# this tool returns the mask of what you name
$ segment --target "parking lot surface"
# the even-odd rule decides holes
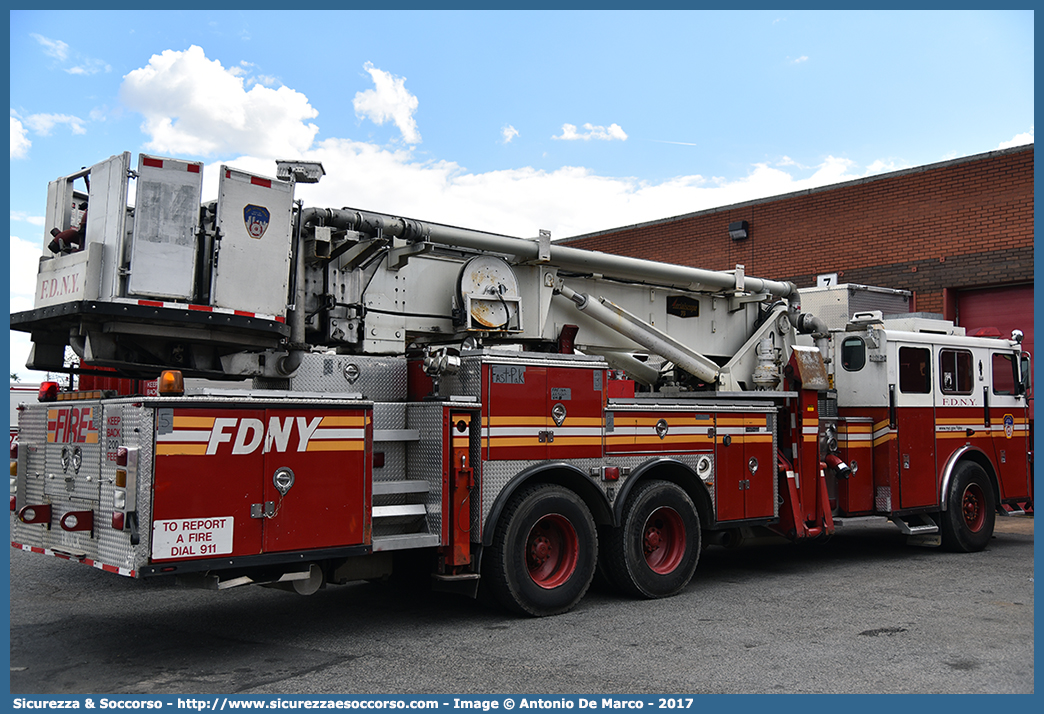
[[[308,597],[255,586],[213,593],[137,581],[49,557],[11,550],[11,692],[144,694],[439,693],[662,693],[1028,693],[1033,691],[1033,518],[998,518],[996,535],[983,553],[955,554],[908,546],[898,530],[883,519],[846,521],[832,540],[824,544],[752,543],[730,551],[715,546],[705,551],[693,582],[677,597],[655,601],[630,600],[596,584],[575,611],[552,618],[524,619],[464,598],[391,583],[364,583],[330,587]]]

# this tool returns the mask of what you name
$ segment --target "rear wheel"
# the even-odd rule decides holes
[[[971,462],[963,462],[956,467],[950,489],[946,497],[947,510],[941,514],[942,545],[948,550],[962,552],[979,551],[986,547],[993,533],[996,513],[994,493],[987,475],[979,465]]]
[[[648,481],[637,486],[627,500],[622,526],[612,530],[604,552],[605,568],[613,583],[624,592],[640,597],[657,598],[674,595],[688,584],[696,569],[701,549],[701,531],[698,513],[687,493],[674,483],[662,481]]]
[[[562,487],[553,485],[538,485],[526,489],[512,498],[502,514],[495,533],[488,570],[483,569],[500,604],[514,611],[535,616],[559,614],[573,608],[588,590],[595,571],[598,544],[595,524],[588,508],[576,494]]]

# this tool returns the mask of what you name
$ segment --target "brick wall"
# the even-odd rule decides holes
[[[839,282],[859,283],[914,291],[917,311],[944,312],[943,290],[1033,282],[1033,144],[925,166],[830,186],[567,239],[570,246],[724,271],[743,263],[747,275],[795,282],[800,287],[814,286],[817,274],[839,273]],[[729,222],[748,220],[750,238],[733,242],[726,233]]]

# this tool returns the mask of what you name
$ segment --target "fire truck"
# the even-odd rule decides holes
[[[220,589],[252,583],[311,593],[328,584],[387,577],[397,568],[427,568],[433,586],[476,596],[481,588],[510,610],[535,616],[563,613],[580,602],[597,571],[623,593],[646,599],[675,595],[691,581],[703,548],[768,533],[797,541],[829,538],[841,518],[884,515],[915,543],[971,552],[986,548],[997,517],[1032,508],[1029,432],[1030,362],[1017,333],[1008,338],[971,337],[949,322],[916,313],[892,317],[877,309],[811,312],[794,283],[747,276],[743,269],[715,271],[587,251],[553,242],[548,231],[523,239],[356,209],[306,207],[295,192],[326,174],[317,162],[279,161],[272,177],[220,166],[215,200],[202,201],[202,163],[125,152],[50,183],[34,309],[11,315],[11,328],[32,334],[29,369],[62,371],[68,349],[79,358],[77,390],[42,384],[36,401],[19,404],[19,444],[12,463],[13,548],[69,559],[136,579],[171,576],[181,583]],[[852,285],[807,294],[832,309],[858,292]]]

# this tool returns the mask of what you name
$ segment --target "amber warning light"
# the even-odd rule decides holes
[[[158,381],[158,391],[160,395],[176,396],[184,394],[184,383],[182,373],[176,370],[167,370],[162,372]]]

